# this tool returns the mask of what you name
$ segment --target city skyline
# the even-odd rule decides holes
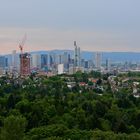
[[[24,48],[26,52],[27,51],[49,50],[58,49],[66,49],[73,48],[73,41],[76,40],[81,48],[82,50],[97,51],[113,51],[140,52],[140,45],[139,38],[140,30],[139,25],[140,21],[139,12],[140,12],[139,8],[140,0],[131,1],[133,0],[122,0],[115,1],[109,0],[105,1],[101,0],[85,0],[81,1],[79,0],[75,1],[73,0],[69,1],[61,0],[60,1],[54,0],[47,0],[38,1],[28,0],[21,1],[15,0],[11,1],[5,0],[6,1],[1,1],[0,10],[1,23],[0,24],[0,54],[11,53],[13,49],[19,51],[18,46],[23,37],[26,32],[27,36],[27,41]]]

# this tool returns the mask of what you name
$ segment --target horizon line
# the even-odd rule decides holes
[[[98,52],[103,53],[138,53],[136,54],[140,53],[140,51],[135,52],[137,51],[99,51],[101,50],[97,51],[91,51],[87,50],[83,50],[80,52],[85,52],[94,53]],[[73,51],[75,50],[67,49],[54,49],[50,50],[41,50],[27,51],[23,52],[26,53],[32,53],[41,52],[45,52],[58,51]],[[12,53],[12,51],[15,51],[13,50],[12,49],[11,53],[7,53],[1,54],[0,52],[0,56],[7,55],[11,55]],[[20,54],[20,52],[16,50],[16,53],[19,54]]]

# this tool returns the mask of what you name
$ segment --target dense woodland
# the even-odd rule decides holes
[[[56,76],[48,78],[46,77],[36,77],[33,75],[28,78],[24,79],[17,79],[9,78],[5,76],[0,78],[0,139],[3,140],[70,140],[127,140],[140,140],[140,98],[133,97],[133,95],[126,92],[112,93],[109,86],[109,83],[107,83],[106,89],[102,94],[102,96],[97,93],[99,92],[89,89],[85,89],[79,92],[80,88],[78,84],[70,90],[67,86],[66,79],[61,76]],[[88,81],[88,77],[92,77],[101,78],[107,79],[108,74],[103,76],[99,73],[83,74],[78,73],[73,76],[77,84],[80,81]],[[97,84],[101,84],[99,81]]]

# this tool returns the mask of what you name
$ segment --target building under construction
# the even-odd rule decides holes
[[[30,54],[28,53],[22,53],[24,54],[20,54],[20,74],[21,76],[25,76],[30,75]]]

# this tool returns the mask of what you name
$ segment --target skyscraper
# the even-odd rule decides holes
[[[110,63],[110,59],[106,59],[106,70],[109,71],[110,71],[111,64]]]
[[[31,57],[31,68],[34,69],[40,69],[41,67],[41,61],[40,54],[32,54]]]
[[[58,55],[58,64],[62,64],[63,63],[62,59],[63,61],[63,55],[59,54],[61,55]]]
[[[6,57],[4,56],[0,56],[0,75],[4,74],[5,72],[6,61]]]
[[[48,65],[48,54],[41,54],[41,68],[47,67]]]
[[[100,52],[96,52],[95,55],[95,67],[100,70],[101,68],[101,53]]]
[[[63,57],[64,70],[67,71],[69,66],[69,59],[68,52],[64,52]]]
[[[57,60],[57,55],[55,53],[51,53],[49,56],[49,61],[50,67],[52,67],[56,66],[58,59]]]
[[[0,56],[0,69],[4,69],[6,65],[6,60],[5,56]]]
[[[81,65],[81,54],[80,47],[77,47],[76,41],[74,41],[75,50],[74,55],[75,55],[74,60],[74,66],[76,67],[80,67]]]
[[[12,71],[13,73],[17,71],[18,67],[17,69],[18,65],[18,62],[19,58],[17,57],[16,50],[13,50],[12,53]]]

